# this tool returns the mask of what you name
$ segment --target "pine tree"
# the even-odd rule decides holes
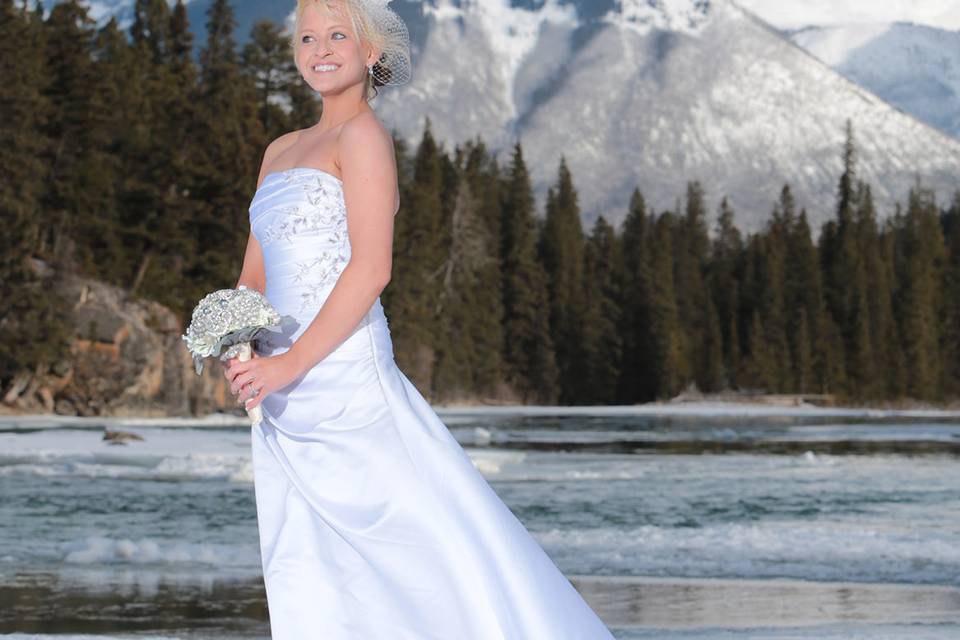
[[[179,75],[186,67],[194,68],[192,56],[193,46],[193,35],[190,30],[188,14],[183,0],[177,0],[171,12],[168,34],[169,40],[168,48],[170,61],[175,75]]]
[[[189,146],[191,155],[190,173],[185,187],[197,204],[190,229],[196,250],[188,259],[184,297],[189,300],[199,299],[211,288],[234,286],[238,270],[238,256],[242,256],[249,236],[249,200],[257,179],[262,152],[267,142],[256,112],[255,90],[249,78],[241,72],[233,34],[236,24],[233,10],[227,0],[214,0],[207,11],[207,46],[201,51],[197,102],[200,107],[195,123],[196,130]]]
[[[584,368],[581,372],[581,388],[578,398],[580,402],[588,404],[610,404],[616,402],[623,346],[623,340],[620,333],[621,315],[620,303],[622,282],[620,247],[614,229],[603,216],[599,216],[590,234],[585,253],[585,315],[583,329]]]
[[[771,392],[772,381],[777,377],[776,370],[777,366],[770,351],[759,309],[755,308],[751,316],[748,333],[748,354],[744,361],[744,369],[741,376],[746,388],[753,390]]]
[[[886,285],[885,297],[889,300],[891,318],[886,333],[889,337],[885,339],[880,354],[885,386],[884,398],[889,399],[899,399],[905,397],[907,386],[905,357],[903,348],[904,343],[897,320],[896,303],[899,293],[898,274],[899,229],[902,228],[903,217],[899,203],[895,203],[896,213],[884,221],[879,241],[880,251],[880,260]]]
[[[806,210],[802,209],[788,233],[786,303],[789,315],[788,328],[793,365],[793,376],[792,387],[795,392],[802,393],[822,391],[828,357],[823,339],[824,331],[825,311],[820,263],[817,248],[813,241]]]
[[[899,360],[895,351],[897,337],[893,313],[893,301],[892,266],[884,262],[881,238],[869,184],[861,182],[859,188],[856,222],[859,241],[859,255],[865,282],[860,298],[865,299],[866,346],[859,354],[862,369],[859,375],[860,396],[870,399],[884,398],[891,392],[888,376]]]
[[[169,39],[167,63],[160,81],[154,86],[153,99],[162,106],[160,112],[164,115],[156,121],[164,127],[160,135],[166,142],[169,150],[163,155],[168,164],[157,173],[165,183],[164,214],[175,229],[163,245],[158,245],[148,271],[138,268],[131,288],[143,295],[160,301],[186,318],[196,301],[183,295],[191,256],[197,255],[203,245],[202,237],[195,233],[194,220],[202,217],[205,203],[199,201],[190,191],[196,177],[194,147],[197,143],[192,124],[199,121],[202,109],[197,100],[199,71],[193,57],[193,36],[183,0],[177,0],[170,15]],[[138,282],[138,274],[143,274]]]
[[[896,306],[899,311],[900,333],[903,337],[905,359],[907,370],[907,392],[910,397],[920,399],[934,399],[941,396],[943,387],[940,347],[940,320],[943,304],[940,287],[946,262],[946,250],[934,194],[931,190],[918,184],[910,191],[907,213],[901,230],[903,262],[899,274],[899,298]]]
[[[48,80],[42,92],[53,108],[43,133],[52,143],[43,163],[50,169],[40,208],[43,217],[40,226],[42,233],[41,255],[49,256],[55,265],[67,269],[79,269],[91,275],[111,274],[112,247],[116,247],[115,226],[104,213],[112,210],[112,185],[117,174],[117,159],[107,154],[113,130],[109,112],[105,107],[103,79],[92,56],[95,36],[94,23],[85,7],[76,0],[68,0],[54,5],[45,23],[44,73]]]
[[[797,393],[809,393],[814,387],[814,350],[810,325],[807,314],[807,309],[801,305],[796,312],[795,328],[792,334],[793,385],[792,390]]]
[[[23,234],[28,248],[36,248],[37,240],[29,231],[11,221],[16,217],[27,223],[35,214],[47,179],[47,165],[41,158],[51,155],[51,143],[44,135],[46,121],[51,115],[51,101],[45,89],[43,57],[38,55],[21,55],[26,51],[38,51],[43,49],[43,29],[36,17],[16,7],[13,0],[0,0],[0,80],[0,96],[2,96],[4,117],[0,121],[0,166],[5,179],[0,184],[0,192],[3,203],[4,234]],[[37,227],[35,218],[29,226]]]
[[[772,374],[770,370],[766,336],[761,315],[763,304],[763,292],[766,281],[764,272],[765,254],[764,240],[760,233],[754,233],[747,236],[744,247],[744,263],[739,315],[741,319],[740,326],[743,333],[740,337],[740,342],[746,349],[740,361],[740,369],[737,373],[737,380],[740,388],[763,389],[772,390]]]
[[[621,245],[621,271],[623,276],[620,332],[623,344],[618,390],[619,402],[629,404],[648,401],[655,398],[657,391],[649,364],[652,358],[652,345],[650,331],[651,264],[652,226],[642,193],[636,188],[632,194],[627,215],[622,224]]]
[[[251,77],[257,93],[259,119],[268,139],[274,139],[285,132],[314,124],[318,118],[316,100],[304,119],[301,109],[294,109],[289,116],[277,102],[282,97],[297,93],[304,83],[290,51],[289,39],[277,24],[267,19],[256,22],[251,32],[250,40],[243,49],[242,59],[245,72]]]
[[[954,398],[960,396],[960,189],[954,193],[949,210],[942,217],[942,222],[948,254],[947,263],[944,268],[941,287],[943,294],[943,311],[940,330],[944,388],[944,396]]]
[[[704,320],[704,334],[701,348],[698,387],[705,392],[714,392],[723,389],[725,385],[725,370],[723,358],[723,341],[719,317],[712,297],[707,295],[703,312]]]
[[[411,378],[419,388],[430,390],[439,336],[436,311],[442,288],[442,272],[444,259],[443,228],[445,214],[443,205],[444,173],[442,153],[435,141],[428,118],[414,161],[413,181],[401,201],[408,204],[397,215],[395,234],[393,273],[389,294],[384,303],[394,321],[396,339],[394,345],[397,361],[409,370]]]
[[[483,309],[484,313],[474,313],[471,325],[475,359],[472,373],[476,392],[483,395],[494,395],[503,379],[505,368],[502,351],[504,340],[503,277],[501,266],[503,258],[500,254],[501,222],[500,169],[489,155],[484,144],[478,140],[466,144],[464,177],[476,198],[475,203],[476,213],[483,228],[477,232],[484,237],[488,259],[482,262],[476,270],[476,285],[473,292],[475,309]]]
[[[585,356],[583,352],[584,294],[584,240],[577,197],[565,159],[561,158],[556,186],[548,192],[545,218],[539,244],[539,252],[548,280],[551,337],[556,349],[556,357],[560,372],[560,402],[564,404],[576,403],[581,387]]]
[[[656,219],[653,231],[649,308],[650,322],[651,359],[648,365],[653,381],[656,398],[669,398],[679,393],[690,378],[683,351],[684,345],[674,286],[674,241],[683,225],[672,212],[665,212]]]
[[[859,219],[873,214],[860,212],[872,210],[872,204],[860,202],[865,192],[856,177],[856,149],[851,121],[847,120],[843,157],[844,170],[838,184],[837,217],[835,223],[828,226],[821,247],[825,279],[825,297],[830,315],[838,328],[844,345],[845,385],[837,390],[848,396],[861,398],[868,394],[875,367],[871,336],[875,331],[871,326],[867,259],[863,254],[866,244],[871,244],[870,240],[864,242],[863,229],[870,227],[861,223]]]
[[[144,262],[143,239],[150,240],[146,220],[156,220],[159,214],[149,195],[163,189],[162,183],[148,184],[143,177],[144,167],[155,160],[150,156],[153,128],[162,116],[158,116],[147,87],[153,76],[152,68],[155,64],[145,41],[130,43],[119,28],[114,17],[97,33],[93,44],[97,75],[103,86],[103,109],[110,113],[111,120],[106,147],[115,172],[111,177],[109,206],[102,209],[96,215],[97,223],[106,229],[102,236],[108,241],[99,247],[100,260],[93,275],[114,285],[125,289],[133,284],[138,265]],[[121,159],[137,158],[121,171]]]
[[[709,288],[712,293],[713,303],[723,347],[722,352],[724,367],[721,375],[720,388],[731,388],[737,386],[737,372],[740,366],[740,355],[741,347],[739,314],[743,241],[740,233],[734,223],[734,213],[725,197],[719,207],[716,236],[711,249],[710,272],[708,276]]]
[[[706,264],[709,254],[709,242],[703,189],[699,182],[695,181],[687,184],[685,214],[675,239],[675,287],[682,353],[682,366],[679,375],[684,378],[691,375],[700,389],[715,388],[719,381],[711,346],[708,345],[711,318],[706,311],[709,305],[705,282]]]
[[[43,220],[40,214],[40,204],[47,174],[41,158],[49,153],[49,142],[43,134],[51,106],[49,98],[44,91],[43,57],[21,53],[42,50],[43,32],[39,17],[16,8],[12,0],[0,0],[0,95],[5,117],[0,120],[0,170],[6,179],[0,182],[0,217],[4,230],[0,235],[0,297],[4,302],[0,307],[0,324],[4,337],[0,344],[0,390],[16,375],[29,371],[44,371],[47,365],[62,358],[67,353],[67,328],[64,321],[65,301],[49,294],[48,285],[32,266],[33,251],[37,246]]]
[[[484,362],[498,352],[497,345],[484,344],[484,338],[491,335],[492,325],[499,325],[503,318],[490,313],[491,309],[483,304],[490,300],[486,294],[493,283],[485,279],[492,263],[498,262],[496,252],[491,250],[499,239],[489,236],[480,212],[479,203],[467,178],[461,170],[458,186],[458,194],[452,211],[451,240],[440,274],[441,285],[437,315],[441,333],[432,387],[437,398],[443,400],[461,400],[480,390],[483,385],[477,374],[483,371]],[[477,313],[478,309],[484,309],[485,313]]]
[[[784,187],[766,228],[760,233],[751,236],[747,244],[741,301],[741,314],[749,335],[745,336],[744,344],[750,345],[750,358],[742,363],[750,385],[774,392],[783,392],[790,388],[793,368],[791,350],[788,341],[788,316],[786,308],[786,271],[789,231],[795,220],[794,204],[788,187]],[[754,316],[760,321],[756,326],[761,335],[754,334]],[[757,340],[763,342],[763,351],[756,351]]]
[[[523,402],[555,403],[559,395],[559,374],[549,329],[549,303],[547,277],[537,254],[537,224],[529,175],[523,157],[520,141],[515,144],[509,177],[504,189],[502,253],[503,258],[505,327],[505,359],[509,367],[508,382],[520,395]]]
[[[135,0],[133,10],[134,20],[130,28],[130,32],[134,48],[138,49],[138,56],[146,55],[154,65],[163,65],[168,61],[171,51],[171,12],[166,0]]]
[[[137,159],[120,176],[115,186],[117,236],[124,248],[119,252],[113,282],[133,295],[140,295],[172,305],[179,310],[190,303],[181,300],[184,246],[190,236],[184,232],[185,221],[191,209],[176,186],[183,182],[184,162],[181,145],[186,143],[182,105],[187,98],[173,68],[179,64],[173,45],[174,17],[164,2],[140,2],[142,14],[133,26],[129,45],[113,20],[97,36],[97,53],[114,119],[114,143],[117,156]],[[173,259],[181,255],[179,263]]]

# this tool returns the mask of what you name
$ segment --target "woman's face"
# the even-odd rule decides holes
[[[368,64],[372,64],[375,58],[367,54],[367,47],[362,47],[340,2],[330,2],[331,8],[336,15],[328,16],[312,2],[303,11],[298,29],[296,60],[298,67],[306,82],[315,90],[322,93],[337,93],[348,87],[364,82]]]

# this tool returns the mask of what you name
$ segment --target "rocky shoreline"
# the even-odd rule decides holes
[[[46,415],[50,416],[192,418],[221,413],[242,421],[246,415],[234,401],[218,362],[204,368],[203,375],[196,376],[191,358],[181,338],[185,328],[184,318],[157,302],[132,297],[122,289],[85,277],[69,274],[50,279],[51,294],[69,302],[67,323],[73,330],[69,357],[53,364],[45,370],[21,374],[0,390],[0,415]],[[728,392],[705,394],[691,388],[669,401],[634,406],[638,407],[695,405],[705,403],[746,406],[840,408],[835,397],[821,394],[767,394],[760,391]],[[905,400],[843,406],[849,409],[884,410],[960,410],[960,399],[941,404]],[[523,407],[520,403],[489,398],[466,398],[446,406],[466,408]]]
[[[219,366],[206,367],[202,376],[196,376],[191,358],[181,339],[185,324],[173,311],[158,303],[129,296],[122,289],[82,276],[67,274],[51,279],[51,294],[67,301],[69,317],[65,320],[73,330],[69,356],[47,368],[19,375],[0,391],[0,414],[53,414],[63,416],[127,416],[186,417],[221,411],[242,414],[234,402]]]

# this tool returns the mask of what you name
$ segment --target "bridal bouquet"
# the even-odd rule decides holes
[[[203,359],[209,356],[216,356],[223,362],[236,356],[241,361],[248,361],[252,356],[251,342],[266,332],[283,326],[290,316],[282,316],[259,291],[241,285],[236,289],[221,289],[207,295],[198,303],[193,311],[191,323],[182,337],[193,358],[197,375],[203,374]],[[260,405],[246,411],[255,426],[263,419]]]

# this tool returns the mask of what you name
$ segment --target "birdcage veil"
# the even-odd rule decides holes
[[[369,42],[382,53],[378,61],[372,66],[371,73],[374,85],[400,85],[410,81],[412,73],[409,32],[406,25],[397,13],[388,7],[391,0],[336,0],[343,5],[354,29],[360,39]],[[301,14],[306,7],[315,4],[323,10],[330,10],[330,0],[298,0],[291,37],[291,45],[296,48],[298,27]]]

